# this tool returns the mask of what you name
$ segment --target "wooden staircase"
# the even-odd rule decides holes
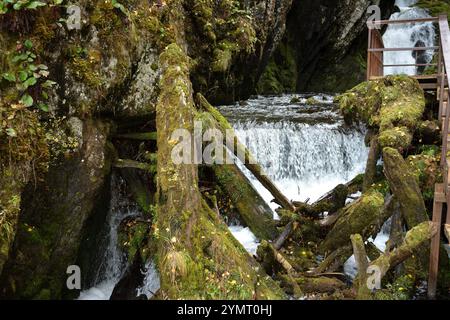
[[[379,79],[384,77],[384,70],[386,67],[403,66],[435,66],[437,73],[430,75],[417,75],[412,77],[417,79],[420,85],[424,91],[432,91],[436,93],[436,98],[439,103],[438,115],[442,131],[441,166],[443,178],[443,183],[437,184],[435,188],[433,211],[433,221],[439,228],[443,232],[439,232],[431,239],[430,262],[428,288],[428,297],[433,300],[436,296],[439,262],[442,240],[447,244],[450,242],[450,134],[449,80],[447,72],[450,72],[450,32],[447,15],[440,15],[438,17],[410,20],[384,20],[369,22],[369,39],[367,69],[367,80]],[[432,22],[438,25],[437,29],[440,38],[439,46],[433,47],[398,48],[385,48],[383,42],[381,34],[376,27],[389,24],[414,23],[420,23],[423,22]],[[437,63],[421,64],[408,64],[386,65],[383,60],[383,53],[387,51],[422,51],[424,50],[431,50],[438,51],[438,56]]]

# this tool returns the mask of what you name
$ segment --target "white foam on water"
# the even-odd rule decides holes
[[[259,245],[259,242],[256,236],[252,233],[250,229],[242,226],[229,226],[229,230],[233,235],[243,246],[251,255],[256,255],[256,252]]]
[[[105,248],[99,248],[99,253],[101,255],[101,263],[95,277],[93,287],[84,290],[80,293],[79,300],[109,300],[116,284],[118,283],[126,270],[128,266],[126,256],[119,247],[118,242],[118,230],[121,223],[125,218],[138,216],[140,212],[128,208],[125,204],[126,200],[120,198],[119,189],[120,179],[113,175],[111,187],[112,194],[110,207],[107,218],[106,243]]]
[[[228,106],[219,108],[231,122],[240,141],[248,147],[266,173],[288,199],[292,200],[313,202],[338,185],[349,181],[359,174],[364,172],[368,154],[368,149],[364,142],[365,130],[360,128],[350,128],[345,125],[342,118],[332,103],[332,96],[316,95],[317,99],[326,102],[318,106],[296,105],[289,103],[293,96],[287,95],[279,97],[260,97],[247,101],[245,105]],[[238,165],[270,207],[274,210],[280,206],[272,202],[274,196],[238,161]],[[274,214],[275,220],[278,215]]]
[[[410,48],[414,47],[419,40],[424,43],[426,47],[430,47],[435,46],[435,42],[436,36],[434,26],[432,22],[425,22],[421,23],[395,24],[389,25],[383,36],[383,40],[385,48]],[[397,12],[390,16],[390,20],[406,20],[411,19],[426,18],[430,17],[427,11],[421,8],[411,7],[418,1],[397,0],[396,5],[400,8],[400,12]],[[412,51],[396,51],[392,52],[384,52],[384,64],[388,65],[399,64],[415,64],[416,62]],[[394,74],[402,74],[413,75],[417,74],[415,66],[398,66],[396,67],[385,67],[384,71],[385,75]],[[430,63],[435,52],[428,49],[426,62]]]
[[[144,273],[145,277],[143,283],[141,287],[137,289],[137,296],[146,295],[147,299],[151,299],[154,295],[160,288],[160,278],[155,264],[152,260],[146,264]]]

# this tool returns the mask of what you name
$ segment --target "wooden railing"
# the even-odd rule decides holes
[[[448,73],[450,70],[450,31],[447,15],[440,15],[436,18],[429,18],[410,20],[381,20],[368,23],[369,29],[368,54],[367,79],[372,80],[385,76],[384,68],[389,67],[398,67],[402,66],[421,67],[436,66],[436,74],[430,75],[413,75],[425,90],[436,90],[436,96],[439,103],[439,108],[438,115],[439,121],[442,125],[442,140],[441,167],[443,174],[443,184],[436,184],[433,209],[433,222],[440,231],[431,239],[430,264],[428,286],[428,297],[433,299],[436,295],[441,237],[443,222],[446,223],[445,230],[447,236],[450,237],[450,190],[449,185],[450,179],[449,175],[450,159],[450,155],[448,155],[450,140],[449,134],[450,106],[450,97]],[[427,47],[401,48],[385,48],[381,35],[378,29],[373,27],[392,24],[422,23],[429,22],[437,23],[437,27],[439,39],[437,46]],[[435,51],[435,59],[436,63],[417,64],[384,64],[383,57],[384,52],[407,51],[427,51],[429,50]],[[444,207],[446,203],[446,215],[442,215]]]
[[[430,22],[437,23],[440,18],[425,18],[410,20],[380,20],[367,22],[369,30],[368,35],[368,47],[367,70],[367,80],[369,80],[385,76],[384,70],[385,68],[398,67],[419,67],[436,66],[436,63],[417,64],[409,64],[405,63],[399,64],[384,64],[384,52],[407,51],[426,51],[431,50],[436,51],[440,49],[440,46],[424,47],[416,47],[408,48],[404,47],[394,48],[385,48],[381,34],[379,30],[383,25],[400,24],[419,23]]]

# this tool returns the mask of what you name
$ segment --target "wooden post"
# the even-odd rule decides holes
[[[437,184],[435,188],[435,193],[433,209],[433,222],[437,227],[438,231],[435,236],[433,236],[431,241],[430,260],[429,276],[428,285],[428,295],[429,299],[435,299],[436,295],[439,262],[440,242],[440,234],[443,204],[445,200],[444,190],[444,186],[441,184]]]
[[[373,53],[368,50],[372,49],[372,29],[369,25],[368,32],[368,48],[367,65],[367,81],[369,81],[371,76],[371,56]]]

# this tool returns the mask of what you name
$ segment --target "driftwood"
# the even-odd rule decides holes
[[[295,211],[294,205],[284,195],[265,173],[260,165],[259,165],[250,152],[237,138],[232,127],[216,108],[214,108],[199,92],[197,95],[197,99],[202,108],[210,113],[218,123],[218,128],[222,133],[226,145],[226,132],[233,132],[235,149],[233,146],[232,153],[237,156],[243,155],[245,159],[241,159],[245,166],[258,180],[274,197],[277,203],[278,203],[284,208],[288,210]]]

